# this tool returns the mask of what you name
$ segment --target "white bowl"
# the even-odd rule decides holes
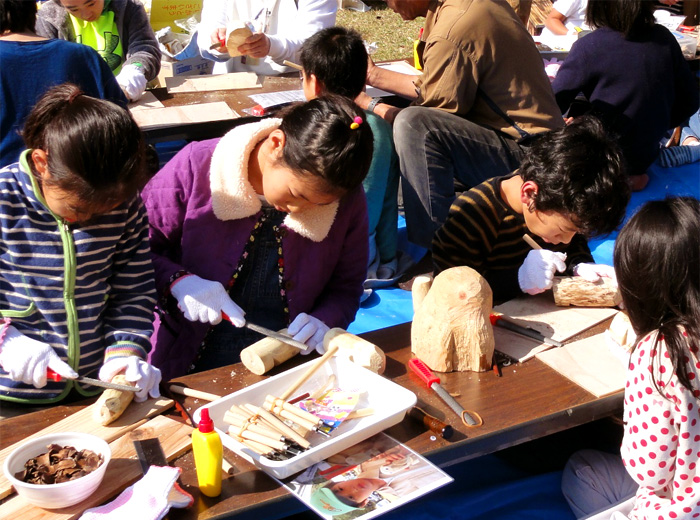
[[[26,442],[11,452],[6,459],[3,467],[4,473],[19,495],[23,497],[32,504],[45,509],[54,509],[67,507],[81,502],[93,493],[98,487],[102,481],[111,458],[111,451],[107,442],[100,438],[90,434],[74,432],[68,432],[45,435]],[[47,447],[52,444],[57,444],[61,446],[71,446],[79,450],[87,449],[103,456],[103,462],[96,470],[80,478],[66,482],[51,484],[31,484],[18,480],[14,475],[23,470],[25,463],[30,459],[48,451]]]

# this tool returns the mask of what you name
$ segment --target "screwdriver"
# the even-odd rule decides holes
[[[470,426],[480,426],[483,422],[480,417],[478,422],[441,386],[439,377],[435,376],[426,364],[418,358],[413,358],[408,361],[409,366],[432,390],[436,392],[441,399],[460,417],[465,425]]]
[[[71,380],[94,386],[118,390],[122,391],[137,392],[141,390],[139,387],[118,384],[116,383],[106,382],[96,379],[80,376]],[[65,378],[48,367],[47,369],[47,378],[55,382],[59,382]]]

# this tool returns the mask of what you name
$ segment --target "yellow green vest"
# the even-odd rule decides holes
[[[115,75],[120,72],[123,61],[123,51],[116,24],[114,20],[115,13],[111,10],[105,10],[99,18],[94,22],[90,22],[77,18],[69,13],[69,16],[75,37],[75,41],[88,46],[96,50],[105,61]]]

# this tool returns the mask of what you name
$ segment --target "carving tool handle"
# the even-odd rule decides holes
[[[440,436],[445,439],[451,438],[454,432],[453,428],[449,425],[430,415],[420,408],[414,406],[408,411],[409,416],[420,422],[432,432]]]
[[[408,361],[409,366],[413,372],[419,376],[427,385],[430,389],[433,383],[440,383],[439,377],[435,376],[427,365],[421,360],[417,358],[413,358]]]

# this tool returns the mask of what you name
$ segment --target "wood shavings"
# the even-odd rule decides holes
[[[47,446],[48,451],[28,460],[25,464],[23,470],[15,474],[15,478],[24,482],[32,484],[50,484],[66,482],[86,475],[96,470],[103,462],[103,457],[90,450],[77,450],[71,446],[62,446],[54,444]]]

